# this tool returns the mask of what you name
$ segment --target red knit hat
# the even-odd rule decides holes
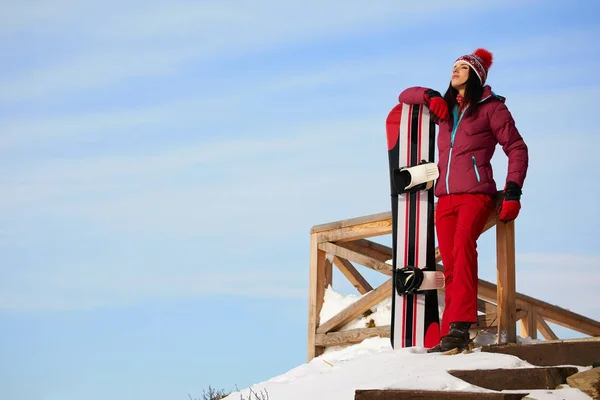
[[[456,60],[454,65],[460,62],[465,62],[471,66],[478,76],[482,85],[484,85],[486,81],[489,68],[490,68],[493,62],[493,55],[487,50],[483,48],[477,48],[472,54],[464,55],[460,57]]]

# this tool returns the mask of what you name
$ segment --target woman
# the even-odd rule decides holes
[[[521,193],[528,166],[528,149],[517,129],[503,97],[496,95],[486,83],[488,70],[492,64],[492,54],[484,49],[478,49],[474,52],[460,57],[455,61],[449,86],[443,98],[438,91],[422,87],[410,87],[399,95],[399,102],[410,104],[422,104],[427,106],[434,121],[439,124],[438,141],[438,164],[440,175],[435,187],[435,195],[439,198],[436,211],[436,230],[445,276],[445,304],[441,327],[442,341],[428,352],[445,351],[456,348],[463,349],[469,347],[469,326],[477,321],[477,303],[478,269],[476,243],[494,206],[494,196],[497,190],[490,161],[498,143],[508,157],[508,172],[506,177],[502,203],[498,210],[500,222],[513,221],[519,215]]]

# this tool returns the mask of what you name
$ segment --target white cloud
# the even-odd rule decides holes
[[[64,32],[67,41],[74,41],[72,31],[78,32],[83,44],[83,51],[69,54],[49,65],[42,64],[13,76],[6,75],[0,83],[0,104],[39,99],[103,87],[121,82],[129,78],[175,75],[193,60],[259,51],[281,45],[322,38],[328,39],[351,32],[380,30],[385,26],[405,27],[438,18],[445,18],[448,11],[481,12],[484,8],[474,0],[455,1],[451,4],[440,0],[408,4],[391,1],[368,3],[354,1],[341,3],[316,1],[297,3],[274,2],[263,0],[243,6],[234,2],[205,3],[171,2],[152,7],[144,5],[142,13],[138,4],[129,7],[119,2],[120,16],[104,15],[113,8],[106,4],[104,9],[96,9],[88,4],[84,8],[72,7],[72,2],[59,3],[52,9],[49,3],[43,3],[30,14],[22,7],[14,7],[7,12],[6,20],[18,19],[5,25],[4,30],[37,32],[43,37],[47,21],[55,22]],[[496,4],[486,3],[486,9],[511,7],[520,2],[504,2]]]
[[[379,121],[375,118],[357,118],[340,121],[331,121],[319,125],[309,124],[287,131],[285,136],[268,139],[241,139],[199,143],[149,154],[48,160],[31,163],[0,183],[3,192],[8,194],[0,198],[0,209],[5,217],[10,219],[27,217],[44,218],[51,216],[79,219],[122,232],[194,232],[198,226],[210,227],[212,232],[227,229],[235,222],[238,227],[254,225],[257,215],[262,215],[266,223],[255,228],[264,231],[273,223],[279,225],[289,223],[289,219],[281,219],[277,215],[292,204],[302,201],[317,204],[320,198],[313,193],[324,193],[335,181],[350,186],[361,175],[368,181],[370,168],[355,166],[332,165],[328,155],[337,151],[360,152],[355,146],[369,136]],[[385,153],[382,149],[379,165],[385,166]],[[380,181],[385,189],[386,178],[382,175]],[[298,221],[303,213],[299,213],[291,218]],[[378,181],[370,179],[369,184]],[[350,139],[342,142],[347,135]]]
[[[177,71],[180,66],[194,57],[198,51],[190,46],[184,46],[171,48],[101,49],[92,53],[77,55],[65,62],[52,65],[39,64],[34,68],[22,71],[16,76],[5,76],[0,83],[0,103],[7,104],[29,100],[42,99],[54,94],[59,96],[68,93],[101,88],[117,83],[123,80],[172,74]]]
[[[29,33],[36,30],[50,30],[52,26],[58,26],[75,22],[77,15],[84,12],[85,8],[85,3],[77,0],[30,0],[26,2],[18,1],[3,2],[2,7],[2,12],[0,15],[0,34],[6,35],[26,32]]]
[[[564,253],[547,253],[531,253],[517,254],[516,260],[517,268],[517,291],[581,314],[594,319],[600,319],[600,311],[595,300],[596,290],[600,285],[600,272],[597,268],[600,264],[600,254]]]
[[[11,277],[11,285],[4,287],[0,293],[0,309],[9,310],[61,310],[84,309],[118,306],[138,303],[148,299],[202,297],[224,294],[257,298],[306,298],[307,289],[304,284],[297,284],[294,274],[286,274],[285,270],[279,270],[275,273],[256,268],[244,269],[230,267],[228,272],[213,272],[199,264],[197,272],[182,271],[175,260],[171,265],[165,265],[160,269],[151,269],[146,265],[87,265],[83,263],[66,267],[55,267],[50,270],[36,270],[35,274],[20,270]]]
[[[523,273],[537,275],[540,271],[551,270],[558,274],[543,274],[540,279],[561,280],[565,278],[572,283],[571,277],[578,278],[577,282],[582,284],[595,283],[600,283],[600,273],[597,269],[600,264],[600,254],[586,254],[542,253],[527,253],[523,254],[519,254],[516,261],[523,266]],[[584,271],[587,273],[592,273],[585,280],[581,280],[580,271]],[[588,278],[592,278],[590,282]]]
[[[82,113],[73,113],[69,115],[58,115],[34,118],[28,117],[18,119],[16,118],[7,119],[0,123],[0,150],[7,150],[18,148],[43,145],[58,140],[67,142],[74,139],[85,140],[86,136],[89,140],[96,136],[105,137],[109,134],[113,135],[128,131],[139,132],[139,128],[165,121],[168,117],[168,110],[155,107],[148,107],[140,109],[130,109],[113,111]]]
[[[597,33],[593,30],[580,28],[574,30],[570,27],[568,31],[552,29],[551,33],[535,34],[528,36],[522,37],[517,41],[504,42],[497,47],[493,49],[496,58],[496,62],[504,69],[513,65],[515,61],[526,61],[538,66],[540,62],[551,59],[568,63],[572,57],[577,57],[579,61],[586,61],[580,56],[590,57],[600,54],[600,50],[594,45]],[[544,65],[544,67],[534,69],[538,72],[544,72],[548,65]],[[515,65],[518,70],[522,65]]]
[[[49,117],[9,118],[0,123],[0,149],[6,150],[20,147],[39,146],[57,139],[91,140],[95,137],[105,138],[119,134],[139,134],[144,128],[168,125],[170,132],[180,126],[197,126],[202,119],[231,116],[231,108],[235,106],[245,110],[254,109],[268,117],[268,112],[255,106],[282,94],[303,91],[317,90],[328,85],[348,85],[373,79],[373,82],[391,81],[420,83],[421,77],[432,73],[435,57],[429,54],[410,66],[400,56],[384,57],[367,61],[359,59],[342,60],[310,67],[291,67],[277,75],[261,77],[257,80],[215,90],[205,91],[197,95],[166,100],[157,104],[113,110],[74,113]],[[586,87],[545,89],[539,92],[513,90],[513,94],[508,99],[509,106],[515,115],[522,116],[517,119],[518,125],[526,118],[532,120],[545,117],[548,111],[547,103],[539,100],[550,96],[563,99],[565,107],[573,109],[581,105],[589,104],[597,97],[600,87],[586,85]],[[520,73],[541,75],[525,68]],[[395,90],[390,98],[390,105],[396,98],[397,94]],[[95,85],[94,81],[83,78],[85,82]],[[53,84],[60,79],[48,79]],[[2,92],[9,97],[10,90]],[[15,86],[14,90],[23,94],[19,89]],[[120,62],[116,58],[115,67]],[[273,109],[279,105],[272,104]]]
[[[171,131],[180,126],[187,126],[186,130],[193,129],[200,122],[209,118],[230,118],[232,107],[242,110],[252,110],[270,118],[268,110],[260,109],[255,104],[267,101],[274,96],[299,90],[317,90],[322,86],[334,84],[347,84],[351,82],[360,82],[368,78],[387,76],[391,76],[401,70],[406,80],[415,74],[413,69],[403,69],[401,59],[394,57],[389,59],[369,60],[346,60],[307,69],[294,67],[277,75],[239,85],[207,91],[192,96],[167,99],[161,103],[144,106],[137,106],[115,110],[83,112],[49,116],[12,118],[0,122],[0,149],[8,150],[23,147],[38,146],[58,140],[91,140],[95,137],[105,138],[122,134],[138,134],[142,129],[155,126],[167,127]],[[23,94],[16,85],[14,91]],[[10,90],[3,92],[11,98]],[[57,82],[55,78],[48,82]],[[396,94],[390,100],[395,101]],[[97,84],[90,80],[91,85]],[[273,110],[278,106],[272,105]]]

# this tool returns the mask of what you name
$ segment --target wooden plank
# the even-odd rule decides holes
[[[578,372],[578,368],[574,367],[537,367],[535,368],[519,368],[511,369],[507,368],[487,369],[459,370],[448,370],[449,374],[473,385],[491,390],[499,391],[516,390],[552,390],[562,384],[566,384],[566,378]]]
[[[476,324],[472,325],[472,329],[486,329],[498,326],[499,316],[497,312],[490,312],[483,315],[478,315]],[[518,317],[524,317],[528,314],[526,310],[517,310],[516,315]]]
[[[311,228],[311,233],[317,233],[344,228],[376,222],[380,222],[389,220],[391,223],[392,215],[391,211],[384,212],[346,219],[322,224],[316,225]],[[495,197],[496,205],[499,205],[502,198],[502,191],[497,191]],[[434,211],[437,207],[437,202],[434,206]],[[493,212],[495,215],[495,210]]]
[[[392,293],[392,279],[390,278],[377,288],[365,295],[317,328],[316,333],[327,333],[338,329],[344,326],[371,308],[390,296]]]
[[[393,254],[393,250],[391,247],[366,239],[359,239],[349,243],[354,243],[360,246],[372,249],[380,253],[386,257],[384,261],[391,259]]]
[[[308,322],[308,352],[307,356],[309,361],[315,357],[321,355],[324,349],[323,347],[316,346],[316,330],[320,323],[320,314],[324,301],[325,285],[327,282],[325,266],[326,260],[326,255],[324,251],[318,249],[317,234],[310,234],[310,261],[309,284],[309,299]]]
[[[480,279],[478,281],[478,298],[490,302],[497,303],[497,285],[487,281]]]
[[[357,290],[361,294],[365,294],[374,289],[372,287],[368,282],[348,260],[344,259],[334,256],[333,262],[337,266],[340,271]]]
[[[347,249],[367,256],[377,260],[381,262],[385,262],[392,259],[392,249],[386,246],[375,243],[366,239],[359,239],[359,240],[339,242],[334,243],[339,246]],[[389,252],[385,250],[389,248]]]
[[[376,221],[363,224],[350,226],[319,232],[317,234],[319,243],[326,242],[348,241],[389,234],[392,233],[392,222],[390,218],[386,220]]]
[[[327,257],[327,254],[326,257],[324,265],[324,274],[323,291],[325,291],[327,287],[332,286],[333,284],[333,274],[332,261],[333,257]]]
[[[311,228],[311,233],[319,233],[321,232],[351,227],[359,225],[369,224],[375,222],[380,222],[389,220],[391,221],[392,217],[392,213],[389,211],[385,212],[358,217],[337,221],[316,225]]]
[[[497,289],[498,327],[498,343],[516,343],[517,338],[516,331],[516,301],[515,297],[516,291],[515,268],[515,246],[514,221],[503,223],[498,221],[496,225],[497,241],[497,280],[498,284]]]
[[[537,314],[535,306],[531,305],[527,305],[527,314],[521,318],[518,318],[520,322],[520,335],[523,339],[528,337],[532,339],[537,339]]]
[[[544,317],[545,320],[570,329],[592,336],[600,336],[600,322],[591,319],[579,314],[564,309],[557,306],[543,307],[538,307],[538,314]]]
[[[529,296],[516,292],[516,307],[524,309],[530,304],[534,305],[537,309],[537,314],[541,316],[548,321],[567,328],[592,336],[600,336],[600,322],[571,311]],[[488,301],[496,302],[497,286],[490,282],[480,279],[478,286],[478,297]]]
[[[358,343],[367,338],[374,337],[391,337],[391,327],[387,325],[374,328],[360,328],[349,330],[336,332],[322,333],[317,333],[316,338],[316,342],[318,346],[334,346]],[[497,316],[493,313],[485,315],[479,315],[477,323],[473,325],[473,329],[484,329],[497,326]],[[519,315],[526,315],[526,311],[520,310]]]
[[[479,312],[483,312],[484,314],[497,313],[497,309],[496,305],[481,299],[478,299],[477,302],[478,310]]]
[[[565,365],[590,366],[595,362],[600,361],[600,337],[592,337],[594,338],[573,339],[530,342],[515,344],[482,346],[480,351],[513,355],[536,366],[561,366]]]
[[[537,315],[537,328],[545,339],[548,340],[558,340],[557,336],[554,332],[540,315]]]
[[[522,399],[529,394],[529,392],[519,393],[483,392],[452,391],[446,390],[437,391],[431,390],[395,389],[357,389],[355,392],[354,400],[446,400],[518,400]]]
[[[316,344],[324,347],[346,345],[359,343],[368,338],[375,337],[390,337],[391,333],[391,327],[389,326],[384,326],[372,328],[367,328],[353,329],[344,331],[325,333],[327,334],[316,334]]]
[[[365,266],[389,276],[392,276],[392,265],[385,263],[351,250],[345,248],[333,243],[326,242],[324,243],[319,243],[318,248],[333,255]]]

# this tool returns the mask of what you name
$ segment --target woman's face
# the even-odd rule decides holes
[[[454,66],[452,72],[451,83],[454,88],[458,90],[465,87],[467,80],[469,76],[469,65],[460,61],[459,63]]]

